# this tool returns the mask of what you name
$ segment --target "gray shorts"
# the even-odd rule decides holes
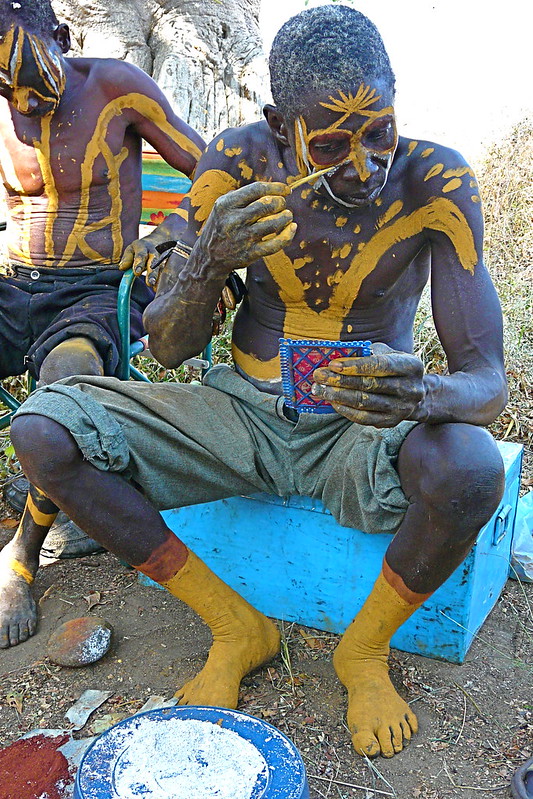
[[[415,423],[403,422],[395,428],[379,429],[352,423],[338,414],[324,415],[301,414],[295,422],[283,415],[283,398],[260,391],[226,365],[217,365],[208,372],[202,384],[122,382],[110,377],[71,377],[37,390],[20,408],[16,414],[39,414],[54,420],[70,430],[85,458],[100,470],[117,472],[139,485],[148,499],[161,510],[258,492],[269,492],[283,497],[298,494],[320,499],[342,525],[370,532],[395,532],[408,506],[395,466],[400,446]]]

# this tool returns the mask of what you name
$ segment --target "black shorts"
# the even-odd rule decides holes
[[[102,359],[106,375],[114,376],[119,365],[120,341],[117,317],[117,300],[119,284],[124,274],[117,269],[67,269],[19,270],[14,277],[0,277],[0,378],[22,374],[27,370],[37,379],[44,359],[57,345],[69,338],[81,336],[91,340]],[[142,313],[155,294],[142,280],[136,280],[133,286],[130,313],[132,342],[143,336]],[[39,277],[31,278],[32,273]]]

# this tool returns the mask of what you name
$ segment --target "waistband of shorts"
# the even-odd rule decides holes
[[[8,266],[12,276],[24,280],[42,281],[86,277],[100,272],[118,269],[118,264],[110,264],[86,268],[77,268],[73,267],[62,268],[44,267],[36,268],[21,264],[10,260]]]

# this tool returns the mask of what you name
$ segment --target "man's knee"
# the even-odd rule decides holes
[[[53,484],[57,480],[64,481],[67,468],[81,460],[82,456],[74,439],[66,428],[47,417],[36,414],[26,414],[13,419],[10,434],[11,440],[24,472],[30,481],[45,490],[47,485]]]
[[[406,439],[400,451],[398,467],[404,491],[409,500],[426,503],[429,513],[436,513],[442,518],[447,516],[457,533],[479,530],[491,517],[496,510],[503,494],[505,479],[503,462],[497,446],[491,435],[484,428],[462,423],[451,423],[435,425],[422,424],[413,429]]]
[[[39,372],[39,385],[46,385],[66,377],[74,375],[89,375],[102,376],[104,372],[102,359],[93,343],[88,339],[80,336],[67,339],[56,346],[44,359]]]

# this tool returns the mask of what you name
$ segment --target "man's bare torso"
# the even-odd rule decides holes
[[[104,75],[106,60],[68,59],[71,66],[69,91],[65,93],[56,111],[43,117],[27,117],[12,111],[6,99],[0,98],[0,165],[10,215],[9,254],[13,261],[31,266],[44,267],[90,267],[96,264],[117,263],[125,245],[136,238],[141,205],[141,141],[121,113],[120,98],[110,99],[104,89],[109,77]],[[123,206],[123,197],[127,197],[127,210]]]
[[[368,339],[383,342],[394,348],[411,353],[413,321],[420,296],[429,274],[431,237],[452,229],[457,212],[452,193],[464,180],[473,182],[472,171],[453,162],[458,154],[433,144],[401,138],[387,182],[377,201],[366,207],[348,208],[335,203],[322,189],[314,190],[310,183],[295,189],[286,202],[299,226],[294,239],[285,249],[248,267],[247,295],[236,316],[233,333],[233,354],[237,368],[261,388],[277,393],[281,390],[279,372],[279,337],[348,340]],[[219,156],[216,170],[207,170],[197,180],[190,199],[199,219],[205,217],[202,208],[216,194],[256,180],[291,182],[297,174],[290,150],[279,146],[263,122],[221,134],[215,145]],[[471,269],[467,230],[454,238],[464,268]],[[470,190],[477,197],[475,185]]]

